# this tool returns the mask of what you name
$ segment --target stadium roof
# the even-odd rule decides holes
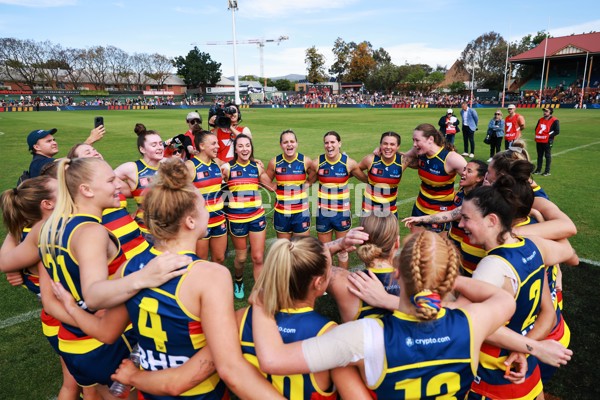
[[[546,52],[546,58],[552,58],[585,55],[587,52],[592,53],[600,53],[600,32],[592,32],[594,33],[582,34],[544,39],[539,45],[532,49],[510,58],[509,61],[514,62],[523,62],[543,59],[546,39],[548,42]]]

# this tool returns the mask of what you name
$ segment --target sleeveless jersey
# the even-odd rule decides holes
[[[249,161],[247,165],[242,165],[236,162],[230,168],[229,179],[227,182],[227,187],[231,194],[226,211],[227,219],[232,222],[237,223],[244,223],[253,221],[263,216],[265,212],[262,206],[262,199],[259,190],[259,169],[255,161]]]
[[[42,253],[40,248],[40,257],[51,278],[56,282],[60,282],[67,291],[73,296],[79,307],[92,314],[96,312],[87,308],[82,294],[80,269],[78,262],[74,259],[69,247],[71,238],[77,234],[77,229],[87,224],[99,224],[101,220],[91,215],[77,214],[71,216],[66,223],[62,240],[56,247],[56,258],[49,253]],[[118,345],[106,345],[85,333],[78,327],[63,323],[58,331],[60,352],[82,355],[102,347],[108,349]],[[115,260],[121,252],[119,242],[108,230],[107,233],[116,245],[118,250],[117,254],[109,263]],[[59,224],[65,223],[64,218]]]
[[[274,315],[284,343],[292,343],[320,335],[335,324],[309,307],[283,310]],[[286,376],[265,375],[272,384],[286,399],[295,400],[315,400],[336,399],[337,395],[332,386],[324,390],[318,387],[313,374],[299,374]],[[240,339],[244,357],[259,370],[253,338],[252,327],[252,307],[250,306],[245,311],[240,328]]]
[[[383,213],[390,212],[397,214],[397,208],[396,203],[398,186],[401,180],[402,174],[402,156],[396,153],[394,159],[390,164],[386,164],[384,160],[379,156],[375,156],[368,171],[368,182],[363,195],[363,203],[362,207],[364,212],[378,211]]]
[[[159,287],[143,289],[125,303],[130,316],[135,334],[139,338],[140,358],[140,365],[142,369],[152,371],[178,367],[184,363],[207,344],[200,318],[190,313],[180,301],[177,296],[179,288],[188,275],[186,274],[172,279]],[[226,389],[216,372],[196,386],[177,397],[157,396],[144,393],[144,398],[149,400],[182,398],[187,399],[223,399]],[[129,275],[141,269],[162,252],[151,247],[128,262],[122,272],[123,276]],[[203,261],[191,252],[185,252],[194,261],[185,267],[188,271],[194,268],[202,268]]]
[[[50,344],[55,345],[61,322],[45,312],[46,311],[42,308],[40,316],[42,324],[42,331],[47,338],[54,338],[55,342]],[[23,277],[23,286],[36,296],[41,302],[41,295],[39,285],[39,276],[28,269],[23,269],[21,273]],[[22,233],[20,242],[24,241],[26,237],[30,232],[32,228],[25,227]]]
[[[221,171],[217,163],[212,160],[207,164],[197,157],[190,159],[194,166],[196,173],[194,177],[193,183],[202,195],[205,201],[205,207],[209,214],[209,218],[208,227],[210,228],[221,225],[225,222],[225,215],[223,211],[224,204],[223,195],[221,188],[222,180],[222,176]]]
[[[348,185],[348,181],[350,176],[347,167],[347,162],[348,156],[345,154],[340,154],[337,161],[330,163],[324,154],[319,156],[318,180],[319,184],[318,193],[318,208],[349,214],[350,210],[350,195]]]
[[[145,191],[150,185],[153,178],[157,171],[157,168],[149,166],[142,159],[135,161],[135,163],[137,170],[137,180],[136,187],[131,192],[138,207],[135,214],[135,220],[138,224],[142,232],[145,234],[149,233],[147,228],[144,223],[143,218],[144,214],[142,206]]]
[[[464,399],[473,380],[474,371],[471,366],[471,325],[468,315],[460,309],[452,310],[442,308],[435,320],[422,322],[412,316],[396,311],[378,321],[384,328],[385,359],[383,373],[371,388],[375,393],[377,399],[436,399],[447,398]]]
[[[445,170],[445,164],[449,151],[443,148],[439,152],[430,157],[424,155],[418,156],[418,173],[421,180],[420,191],[415,206],[422,212],[429,215],[442,211],[452,210],[454,208],[453,204],[454,194],[454,184],[456,173],[448,174]]]
[[[39,275],[32,272],[28,269],[21,270],[21,274],[23,278],[23,282],[22,286],[29,290],[32,293],[41,301],[41,296],[39,286]],[[30,227],[24,227],[21,235],[20,242],[23,242],[29,233],[30,233],[31,229]]]
[[[488,256],[500,258],[510,266],[518,280],[518,290],[515,296],[516,304],[516,310],[506,326],[515,332],[525,335],[532,329],[540,309],[541,296],[545,270],[541,253],[532,241],[528,239],[521,238],[517,243],[501,245],[489,251]],[[504,378],[505,367],[503,363],[510,352],[504,349],[484,343],[481,348],[479,365],[477,373],[472,389],[475,393],[492,398],[535,398],[542,390],[542,384],[537,359],[531,356],[527,356],[528,368],[524,384],[512,384]]]
[[[308,194],[305,187],[307,177],[307,173],[305,163],[305,158],[303,154],[298,153],[295,159],[291,162],[286,160],[282,154],[278,155],[275,160],[275,177],[277,185],[276,196],[275,211],[285,215],[294,214],[302,212],[307,212],[309,207],[308,202]]]
[[[520,126],[518,122],[519,114],[515,113],[512,117],[509,114],[505,119],[505,140],[508,142],[516,140],[520,137]]]
[[[535,137],[535,143],[548,143],[550,138],[550,131],[554,122],[557,120],[555,117],[552,117],[548,120],[542,117],[539,121],[536,128]]]
[[[459,227],[459,221],[451,221],[451,228],[448,235],[449,239],[457,246],[461,253],[461,274],[464,276],[471,277],[479,262],[486,255],[486,251],[480,246],[472,244],[468,236],[463,229]],[[456,194],[453,203],[455,209],[462,206],[465,194],[462,187]]]
[[[101,223],[118,239],[121,249],[118,256],[113,260],[109,266],[109,276],[113,276],[116,271],[126,260],[131,258],[146,249],[149,245],[142,235],[139,226],[131,216],[126,209],[127,203],[125,198],[122,194],[118,194],[121,202],[121,207],[105,209],[102,214],[102,218]]]
[[[398,283],[393,276],[394,270],[393,266],[388,268],[371,268],[363,270],[366,274],[369,271],[373,272],[377,278],[383,285],[387,293],[399,296],[400,294],[400,288]],[[374,307],[364,301],[359,299],[359,308],[354,320],[365,318],[380,318],[391,313],[390,311],[385,309]]]
[[[540,197],[549,200],[549,196],[547,194],[541,186],[536,184],[532,189],[534,194],[534,197]]]

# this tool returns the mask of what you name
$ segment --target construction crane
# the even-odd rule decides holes
[[[238,40],[235,43],[238,44],[255,44],[259,47],[260,65],[260,73],[264,80],[264,88],[266,89],[267,84],[267,80],[264,74],[264,49],[265,43],[277,43],[278,46],[281,42],[289,39],[289,37],[282,35],[275,39],[260,39]],[[234,43],[231,39],[230,41],[214,41],[206,42],[205,45],[233,45]],[[264,95],[265,90],[263,88],[263,99],[265,94]],[[192,45],[197,45],[197,43],[192,43]]]

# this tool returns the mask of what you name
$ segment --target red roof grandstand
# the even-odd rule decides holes
[[[536,61],[544,57],[544,51],[547,39],[548,41],[546,52],[546,58],[565,57],[584,54],[588,52],[592,54],[595,53],[600,53],[600,32],[593,32],[595,33],[582,34],[544,39],[539,45],[534,48],[509,59],[512,62],[519,62]]]

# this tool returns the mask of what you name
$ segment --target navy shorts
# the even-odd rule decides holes
[[[254,220],[249,222],[239,223],[228,221],[229,227],[229,232],[234,236],[239,237],[243,237],[247,236],[251,232],[263,232],[266,228],[266,220],[264,214],[258,218]]]
[[[90,351],[79,353],[81,354],[69,352],[59,341],[60,353],[69,371],[80,386],[92,386],[98,384],[110,386],[112,382],[110,377],[119,366],[122,360],[129,357],[131,349],[134,344],[130,339],[132,334],[132,330],[130,330],[119,337],[115,343],[110,345],[104,344]]]
[[[350,215],[342,212],[335,212],[331,210],[323,210],[319,208],[317,211],[316,222],[316,229],[318,233],[327,233],[333,230],[337,232],[343,232],[349,230],[351,227],[352,223]]]
[[[220,237],[226,234],[227,232],[227,225],[226,221],[224,221],[220,224],[212,227],[208,227],[207,230],[206,236],[201,239],[208,239],[213,238]]]
[[[308,213],[300,212],[292,214],[286,214],[280,213],[276,211],[274,214],[274,228],[277,232],[282,233],[304,233],[310,229],[310,216]]]

